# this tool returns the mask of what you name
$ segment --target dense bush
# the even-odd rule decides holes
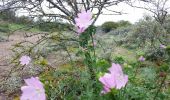
[[[169,35],[170,33],[170,26],[169,28],[170,24],[170,15],[168,16],[167,17],[165,23],[163,25],[166,30]]]
[[[148,48],[146,52],[146,56],[148,60],[161,62],[162,61],[163,61],[167,59],[167,56],[164,50],[160,49],[150,49]]]
[[[102,30],[107,33],[107,32],[111,32],[110,31],[118,28],[119,26],[116,22],[108,21],[109,22],[104,22],[106,23],[102,24]]]
[[[120,27],[117,29],[108,33],[111,35],[117,35],[122,37],[123,38],[128,35],[128,34],[132,29],[133,28],[129,26],[127,27]]]
[[[128,37],[126,42],[127,42],[131,44],[136,44],[138,48],[139,47],[144,47],[149,46],[147,47],[152,48],[156,46],[156,44],[161,44],[158,42],[162,39],[163,41],[162,34],[166,33],[165,32],[165,28],[164,30],[160,25],[160,24],[155,21],[151,19],[143,19],[133,25],[133,29],[129,32]]]
[[[109,31],[114,30],[118,28],[119,27],[127,27],[131,25],[133,25],[128,21],[120,20],[122,21],[115,22],[109,21],[102,24],[102,30],[105,32],[111,32]]]
[[[9,25],[4,23],[5,24],[0,24],[0,32],[6,33],[10,31],[9,29]]]
[[[0,19],[2,19],[6,21],[14,21],[16,17],[15,14],[15,12],[11,10],[7,10],[0,12]]]
[[[119,21],[117,22],[120,28],[121,27],[127,27],[131,25],[133,25],[128,21],[120,20],[122,21]]]

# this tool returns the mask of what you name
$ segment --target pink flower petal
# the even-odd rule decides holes
[[[109,69],[110,73],[123,73],[121,66],[118,64],[112,63],[112,65]]]
[[[167,48],[165,45],[161,44],[160,43],[160,48],[165,49]]]
[[[142,56],[140,56],[138,60],[141,62],[144,62],[145,60],[146,59]]]
[[[40,82],[38,78],[31,77],[30,79],[26,79],[24,80],[27,85],[29,86],[38,87],[36,88],[41,88],[42,89],[43,88],[43,84]]]
[[[92,14],[89,9],[86,13],[86,11],[82,11],[81,13],[78,13],[78,18],[75,18],[76,27],[78,27],[77,33],[78,31],[78,33],[82,33],[92,24],[93,20],[92,18]]]
[[[101,94],[106,94],[111,91],[110,88],[109,88],[105,86],[104,85],[102,92],[101,90]]]
[[[19,98],[22,100],[46,100],[45,91],[43,87],[43,85],[39,80],[36,76],[36,78],[32,77],[28,79],[25,79],[25,81],[28,86],[25,86],[21,87],[22,92],[22,96]]]
[[[26,56],[22,56],[19,61],[20,61],[20,64],[23,65],[28,65],[30,63],[31,59],[30,57],[25,55]]]
[[[128,81],[128,76],[126,75],[116,75],[115,79],[116,77],[116,87],[114,88],[119,89],[120,89],[124,87],[125,87],[125,86]]]
[[[104,76],[99,78],[99,81],[105,86],[109,88],[114,88],[116,84],[115,81],[114,77],[110,74],[106,73]]]
[[[123,72],[121,66],[118,64],[112,63],[112,65],[109,69],[109,72],[111,73],[105,73],[104,76],[100,77],[99,80],[104,86],[104,88],[101,93],[105,94],[111,91],[109,90],[113,88],[117,89],[120,89],[124,87],[125,87],[126,83],[127,85],[128,80],[128,76],[123,74]]]

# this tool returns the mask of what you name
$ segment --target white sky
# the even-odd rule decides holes
[[[97,19],[96,25],[100,25],[106,21],[113,21],[126,20],[132,22],[130,23],[134,23],[136,22],[140,19],[142,19],[144,15],[149,15],[153,16],[153,14],[146,10],[132,7],[124,3],[119,3],[118,6],[116,6],[110,7],[110,10],[114,10],[115,9],[117,11],[123,11],[123,12],[128,14],[118,15],[101,15],[98,20]],[[134,4],[137,6],[142,6],[148,8],[148,5],[149,4],[145,4],[141,2],[135,2]],[[167,0],[166,5],[165,3],[165,8],[169,8],[167,11],[168,11],[168,14],[170,14],[170,4],[170,0]],[[149,5],[149,7],[154,8],[156,8],[151,5]],[[156,3],[159,0],[155,0]],[[163,2],[160,3],[163,4]],[[164,1],[166,0],[161,0]],[[107,11],[102,11],[105,12]]]
[[[128,14],[118,15],[100,15],[100,17],[98,19],[96,23],[96,25],[100,25],[106,21],[117,21],[122,20],[131,21],[129,22],[133,23],[137,21],[142,18],[144,14],[148,14],[151,15],[148,11],[141,9],[131,7],[125,4],[122,3],[120,4],[116,7],[115,6],[113,7],[108,8],[111,9],[115,9],[117,11],[121,11],[125,13],[126,13]],[[104,10],[103,12],[105,12]]]

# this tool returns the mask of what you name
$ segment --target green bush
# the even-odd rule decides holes
[[[0,18],[3,20],[7,21],[11,21],[15,20],[16,16],[15,17],[15,12],[11,10],[6,10],[1,12],[0,13]]]
[[[9,30],[9,25],[4,23],[5,24],[0,24],[0,32],[7,33],[11,30]]]
[[[96,83],[96,84],[98,87],[97,91],[94,90],[92,85],[92,81],[90,79],[89,73],[88,75],[87,72],[82,70],[73,71],[69,71],[63,70],[64,71],[59,70],[61,71],[51,71],[45,74],[41,75],[41,79],[45,86],[47,96],[48,100],[98,100],[105,100],[103,99],[99,99],[103,97],[98,98],[100,94],[101,88],[99,88],[101,84],[100,83]]]
[[[168,15],[164,24],[163,25],[163,26],[166,30],[169,35],[170,33],[170,26],[169,28],[170,24],[170,15]]]
[[[118,22],[119,27],[126,27],[132,25],[129,21],[127,21],[122,20]]]
[[[146,53],[146,59],[150,60],[151,61],[160,61],[158,62],[166,60],[168,58],[166,53],[165,50],[159,49],[150,49],[148,47],[145,53]]]
[[[109,21],[107,23],[106,21],[103,25],[102,23],[102,30],[107,33],[107,32],[111,32],[110,31],[118,28],[119,26],[120,25],[115,22]]]
[[[165,34],[165,30],[161,27],[159,23],[158,23],[154,20],[152,20],[147,18],[145,19],[138,20],[140,21],[136,23],[132,26],[132,30],[129,33],[126,38],[126,43],[125,41],[126,46],[128,43],[129,47],[131,45],[136,45],[136,47],[144,48],[146,47],[151,48],[155,47],[153,45],[157,44],[161,44],[158,42],[163,41],[165,41],[165,37],[164,39],[163,34]]]
[[[125,61],[123,57],[121,56],[116,56],[114,59],[115,64],[116,63],[123,64]]]

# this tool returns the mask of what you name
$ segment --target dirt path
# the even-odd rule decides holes
[[[24,36],[23,32],[15,32],[14,34],[9,37],[9,41],[4,42],[0,42],[0,79],[2,79],[2,76],[7,73],[7,72],[10,68],[9,62],[13,54],[11,50],[10,50],[14,44],[18,43],[22,41],[26,41],[24,40],[28,41],[35,42],[41,37],[40,35],[36,35],[31,37],[24,37]],[[32,33],[26,33],[29,34],[34,34]]]
[[[9,37],[9,41],[1,42],[0,43],[0,83],[3,82],[4,76],[8,75],[9,71],[11,70],[12,66],[10,63],[11,58],[12,60],[12,55],[14,55],[14,54],[11,50],[11,49],[13,46],[14,45],[17,43],[24,41],[29,41],[34,43],[41,38],[41,35],[37,35],[30,37],[25,37],[25,34],[22,32],[16,32]],[[0,90],[0,100],[14,100],[7,97],[9,96],[5,96],[5,95],[1,93],[2,91],[3,93],[3,89],[1,92],[1,89]],[[27,33],[29,35],[34,34],[36,33]]]
[[[13,46],[14,45],[23,41],[29,41],[33,43],[35,43],[41,38],[42,34],[31,36],[33,37],[25,37],[26,35],[22,32],[16,32],[9,37],[9,41],[1,42],[0,43],[0,83],[4,83],[4,76],[6,76],[10,73],[9,72],[13,66],[10,63],[11,59],[14,54],[11,49]],[[54,66],[58,67],[57,66],[66,62],[67,62],[67,59],[64,59],[67,57],[67,53],[62,52],[58,51],[60,52],[51,53],[47,56],[48,64],[52,65],[50,66]],[[8,81],[9,84],[5,85],[7,88],[4,89],[7,90],[12,88],[10,87],[14,88],[12,87],[18,87],[17,83],[14,82],[16,81],[20,83],[22,78],[20,78],[15,76],[11,78],[13,82],[14,83],[12,83]],[[6,94],[8,95],[10,94],[6,93],[6,91],[4,95],[4,91],[0,89],[0,100],[12,100],[14,99],[9,99],[8,96],[3,96]],[[29,68],[30,71],[30,67],[35,68],[35,66],[33,66],[30,64],[28,68]],[[27,33],[28,36],[32,34],[37,34],[35,33]],[[28,73],[27,71],[29,70],[26,70],[26,73]],[[1,99],[3,98],[8,98],[6,99]],[[7,83],[5,80],[5,84]],[[24,72],[19,72],[22,73]],[[25,45],[27,45],[26,43]],[[19,82],[18,80],[19,78]],[[1,84],[0,86],[1,88]]]

